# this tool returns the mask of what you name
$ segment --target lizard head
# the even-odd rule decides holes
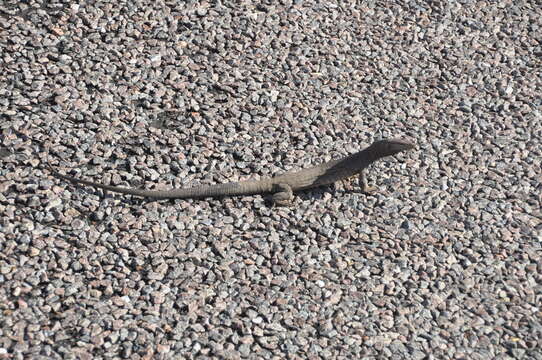
[[[388,139],[384,140],[379,140],[374,142],[370,147],[378,156],[378,157],[382,157],[391,156],[403,151],[406,151],[414,148],[413,144],[407,141],[398,139]]]

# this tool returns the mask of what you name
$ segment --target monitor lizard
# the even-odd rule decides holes
[[[358,181],[364,193],[371,193],[375,191],[374,187],[368,186],[363,170],[380,158],[391,156],[403,151],[415,148],[412,143],[398,139],[378,140],[368,147],[354,154],[313,167],[285,173],[274,177],[257,180],[251,180],[212,185],[204,185],[191,188],[153,191],[149,190],[127,188],[107,185],[61,174],[51,168],[51,172],[54,176],[71,182],[75,184],[86,185],[108,191],[155,199],[175,199],[219,197],[261,194],[271,193],[273,202],[278,205],[287,205],[293,198],[293,192],[330,184],[358,174]]]

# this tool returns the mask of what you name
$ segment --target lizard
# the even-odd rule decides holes
[[[194,199],[263,194],[271,193],[273,202],[278,205],[288,205],[293,198],[293,192],[331,184],[344,179],[357,175],[359,184],[363,192],[369,194],[373,193],[377,189],[368,185],[364,172],[367,167],[379,159],[412,149],[414,145],[407,141],[399,139],[387,139],[376,141],[366,148],[354,154],[338,159],[329,161],[319,165],[297,171],[292,171],[272,177],[258,180],[250,180],[211,185],[205,185],[188,188],[165,190],[148,190],[113,186],[86,180],[71,176],[61,174],[50,167],[53,176],[66,180],[75,184],[88,186],[114,192],[147,198],[159,199]]]

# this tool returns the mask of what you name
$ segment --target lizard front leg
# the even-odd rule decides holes
[[[281,184],[275,184],[273,187],[273,191],[272,200],[274,204],[281,206],[285,206],[290,204],[293,198],[293,191],[290,185],[283,183],[279,183]]]
[[[365,177],[363,170],[358,176],[358,183],[361,188],[361,191],[366,194],[370,195],[375,193],[377,189],[377,187],[373,186],[369,186],[367,180],[366,175]]]

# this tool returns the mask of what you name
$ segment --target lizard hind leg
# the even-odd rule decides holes
[[[281,183],[279,184],[275,184],[273,188],[273,192],[272,199],[273,203],[280,206],[285,206],[290,205],[293,198],[293,191],[289,184]]]

